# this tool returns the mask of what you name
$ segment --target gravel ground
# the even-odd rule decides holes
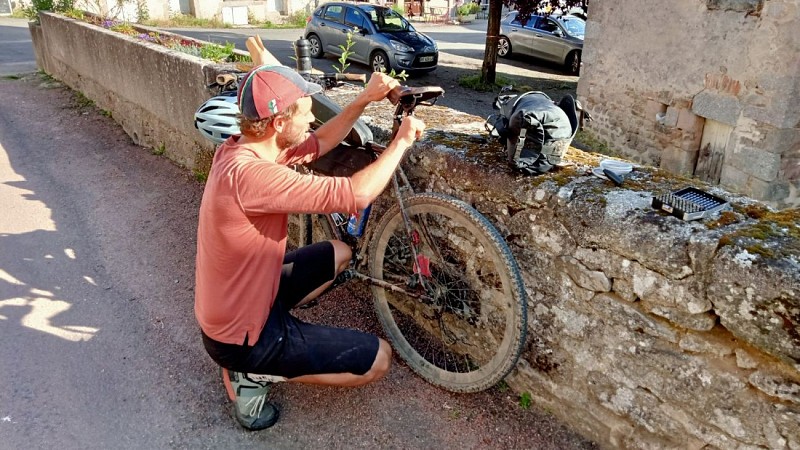
[[[20,80],[0,80],[0,91],[13,117],[19,144],[37,148],[47,145],[48,159],[35,169],[19,154],[11,156],[11,167],[29,178],[31,187],[38,180],[56,180],[62,191],[74,192],[68,206],[50,205],[65,213],[76,214],[87,224],[85,237],[100,249],[95,267],[107,274],[109,299],[116,299],[113,320],[125,319],[128,347],[115,355],[94,355],[107,375],[87,382],[65,376],[62,383],[93,390],[109,376],[127,380],[140,394],[117,403],[113,389],[94,401],[118,411],[82,421],[95,428],[118,428],[128,440],[119,442],[119,448],[308,448],[312,446],[331,448],[584,449],[596,446],[535,407],[522,409],[515,393],[497,388],[477,394],[453,394],[429,385],[396,359],[387,377],[368,387],[348,389],[285,384],[275,387],[272,397],[282,411],[281,420],[272,429],[257,433],[242,432],[230,416],[218,369],[204,353],[192,311],[196,220],[203,186],[185,171],[147,149],[134,146],[118,125],[94,107],[79,106],[71,91],[33,75]],[[364,289],[350,283],[331,292],[314,308],[300,312],[309,321],[354,328],[383,335]],[[83,430],[57,426],[37,430],[30,443],[49,435],[50,442],[79,443]],[[48,410],[83,414],[61,401],[58,390],[45,402]],[[106,319],[96,311],[86,310],[103,330]],[[12,135],[1,136],[3,145],[10,149]],[[78,446],[62,448],[99,448],[96,442]],[[65,347],[62,357],[71,358],[72,347]],[[86,368],[96,375],[101,369]],[[35,374],[21,375],[25,380]]]

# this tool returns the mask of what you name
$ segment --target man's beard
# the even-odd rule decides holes
[[[301,133],[292,133],[291,135],[287,133],[281,133],[277,134],[276,139],[276,144],[280,150],[284,150],[295,146],[303,142],[306,138],[306,131]]]

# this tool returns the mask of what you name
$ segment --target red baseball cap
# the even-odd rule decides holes
[[[308,82],[296,72],[284,66],[260,66],[248,72],[240,85],[238,95],[238,102],[242,115],[249,120],[259,120],[267,118],[284,110],[301,98],[322,92],[322,87],[318,84]]]

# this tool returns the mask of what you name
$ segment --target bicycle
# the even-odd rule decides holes
[[[526,340],[527,324],[527,301],[520,273],[513,255],[499,232],[483,215],[463,201],[438,193],[416,193],[400,164],[391,181],[394,203],[385,195],[378,198],[362,217],[350,217],[340,213],[290,216],[289,239],[301,246],[324,240],[338,239],[351,246],[353,257],[350,267],[337,278],[337,283],[353,278],[367,282],[371,287],[379,320],[398,354],[418,374],[431,383],[455,392],[476,392],[489,388],[505,377],[515,366]],[[370,129],[359,119],[345,139],[337,148],[311,163],[295,168],[301,171],[337,176],[349,176],[373,161],[384,148],[374,142]],[[391,137],[395,136],[404,116],[413,115],[417,106],[434,104],[444,92],[440,87],[411,88],[399,86],[389,94],[389,100],[395,107]],[[219,140],[238,131],[227,117],[239,113],[234,98],[229,95],[210,99],[221,99],[225,121],[215,135],[206,134],[206,138]],[[342,109],[327,96],[312,96],[312,109],[320,125]],[[234,80],[218,78],[218,85],[230,89]],[[370,210],[380,212],[380,218],[370,223]],[[336,81],[337,74],[321,75]],[[197,111],[204,111],[208,102]]]
[[[391,183],[394,205],[383,195],[369,209],[373,211],[363,218],[363,234],[354,235],[348,232],[349,217],[341,214],[297,216],[289,235],[303,246],[320,240],[339,239],[349,244],[354,252],[350,268],[343,273],[343,279],[355,278],[370,284],[380,322],[397,353],[418,374],[430,383],[455,392],[475,392],[487,389],[505,377],[516,365],[526,340],[527,320],[527,301],[519,269],[505,241],[495,227],[473,207],[458,199],[439,193],[415,193],[402,167],[398,166]],[[343,144],[303,169],[326,175],[348,175],[374,160],[383,147],[371,142],[360,145]],[[397,87],[389,97],[395,106],[392,139],[405,115],[413,115],[416,106],[433,104],[444,91],[437,87]],[[370,216],[380,218],[370,223]]]

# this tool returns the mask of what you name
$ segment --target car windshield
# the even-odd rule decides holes
[[[561,24],[564,26],[569,34],[575,36],[583,36],[585,33],[585,21],[579,18],[575,17],[565,17],[560,19]]]
[[[368,6],[361,8],[369,17],[371,21],[379,32],[411,32],[415,31],[414,27],[403,17],[390,8]]]

